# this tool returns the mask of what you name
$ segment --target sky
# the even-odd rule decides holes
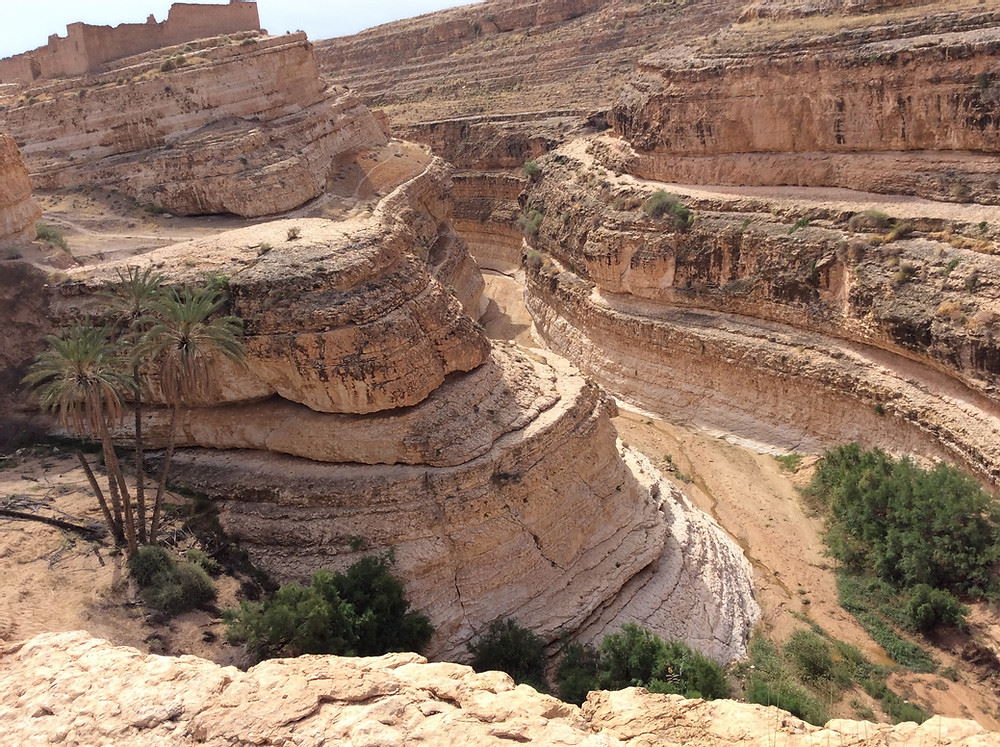
[[[100,25],[116,25],[120,23],[142,23],[151,12],[159,22],[164,20],[172,0],[95,0],[83,3],[78,0],[0,0],[0,58],[45,45],[49,34],[56,33],[64,37],[66,24],[77,21]],[[302,29],[307,32],[311,40],[351,34],[374,25],[471,2],[470,0],[309,0],[257,0],[262,27],[275,34]]]

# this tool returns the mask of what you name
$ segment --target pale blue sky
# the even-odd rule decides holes
[[[66,24],[76,21],[98,24],[110,24],[144,22],[149,13],[153,13],[159,22],[165,18],[172,0],[94,0],[88,3],[77,0],[0,0],[0,57],[16,54],[45,44],[49,35],[55,32],[64,37]],[[469,4],[469,0],[299,0],[257,0],[262,26],[273,34],[304,29],[312,40],[349,34],[382,23],[458,5]]]

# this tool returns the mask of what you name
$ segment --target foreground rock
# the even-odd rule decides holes
[[[203,40],[192,52],[189,45],[152,52],[117,62],[111,72],[79,78],[37,82],[3,101],[0,126],[17,139],[38,190],[104,185],[138,200],[178,214],[230,213],[250,217],[289,211],[322,193],[337,157],[386,142],[385,134],[371,113],[345,89],[329,89],[320,78],[312,50],[303,33],[283,37]]]
[[[429,664],[419,655],[403,653],[374,658],[314,656],[268,661],[245,672],[192,657],[170,658],[144,655],[134,649],[118,648],[82,633],[47,634],[0,650],[0,731],[16,743],[205,745],[212,747],[241,743],[264,745],[364,744],[505,745],[515,742],[545,745],[645,745],[756,745],[774,743],[819,747],[823,745],[923,744],[980,747],[997,744],[996,737],[972,722],[935,717],[921,726],[910,723],[893,726],[838,720],[829,722],[825,728],[813,727],[777,709],[726,701],[702,701],[649,694],[639,689],[592,693],[581,709],[519,685],[500,672],[476,673],[466,666],[446,663]]]
[[[42,212],[32,198],[32,187],[29,175],[16,144],[12,138],[6,135],[0,134],[0,250],[11,250],[35,238],[35,224]]]

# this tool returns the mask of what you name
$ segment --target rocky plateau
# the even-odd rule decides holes
[[[811,726],[775,708],[724,701],[686,700],[679,696],[654,695],[636,687],[614,692],[592,692],[581,708],[563,703],[497,672],[476,673],[468,667],[449,663],[430,663],[416,654],[390,654],[376,658],[303,657],[267,661],[244,672],[189,656],[171,658],[147,655],[78,633],[50,634],[0,649],[0,725],[7,736],[23,743],[40,739],[59,744],[182,745],[315,745],[333,742],[346,745],[505,745],[513,741],[528,744],[649,747],[697,744],[712,747],[771,744],[820,747],[830,744],[849,746],[901,744],[982,747],[997,744],[993,736],[971,722],[935,717],[919,726],[912,723],[891,726],[835,719],[822,728]]]
[[[35,81],[0,97],[0,128],[18,141],[36,188],[47,190],[102,186],[112,188],[141,202],[178,214],[232,213],[250,218],[290,211],[324,192],[336,159],[348,159],[353,152],[386,140],[380,124],[355,96],[342,87],[329,89],[320,77],[311,46],[303,33],[269,38],[244,33],[146,53],[119,61],[111,71],[78,77]]]

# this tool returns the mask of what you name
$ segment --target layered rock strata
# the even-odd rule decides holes
[[[437,631],[427,653],[437,657],[465,657],[467,644],[498,617],[512,616],[553,645],[585,628],[587,641],[636,619],[666,637],[680,637],[724,662],[742,655],[757,614],[747,561],[719,527],[696,511],[636,454],[617,446],[609,397],[557,356],[536,356],[504,344],[491,347],[466,310],[476,310],[483,279],[450,225],[448,169],[439,159],[429,159],[425,169],[382,199],[369,217],[276,221],[150,252],[132,262],[161,269],[173,284],[200,280],[207,275],[224,280],[246,331],[247,366],[216,366],[212,382],[180,412],[174,483],[214,499],[222,526],[276,581],[303,580],[322,567],[341,568],[365,554],[392,549],[413,603],[429,615]],[[65,321],[98,312],[93,299],[122,263],[73,270],[57,290],[50,314]],[[162,444],[169,421],[153,375],[144,428],[155,445]],[[624,586],[629,599],[615,600]]]
[[[874,192],[906,194],[959,202],[1000,203],[996,173],[1000,158],[1000,118],[995,114],[1000,97],[1000,80],[995,73],[1000,53],[1000,20],[970,31],[932,31],[870,41],[863,30],[777,49],[773,46],[748,53],[646,59],[612,108],[610,118],[616,132],[636,149],[627,171],[636,175],[663,181],[706,184],[834,186]]]
[[[35,238],[35,224],[42,212],[32,198],[32,187],[28,172],[24,164],[17,146],[13,139],[7,135],[0,134],[0,250],[13,248]]]
[[[893,235],[902,219],[818,209],[799,219],[802,208],[739,196],[686,199],[694,221],[652,217],[641,207],[658,187],[602,168],[593,161],[586,141],[579,141],[539,161],[542,179],[518,197],[525,213],[545,214],[536,234],[528,238],[526,303],[545,342],[618,395],[665,416],[786,448],[812,450],[851,440],[963,462],[986,479],[1000,478],[1000,408],[992,398],[997,379],[994,327],[999,304],[994,283],[1000,268],[989,251],[994,239],[978,226],[917,218]],[[867,220],[885,220],[881,230],[867,225]],[[589,148],[601,151],[600,137]]]
[[[249,217],[279,213],[301,205],[324,191],[335,157],[382,144],[387,138],[374,116],[345,88],[328,89],[320,78],[312,48],[303,33],[274,38],[249,38],[237,43],[223,38],[184,55],[179,47],[124,60],[111,73],[33,84],[16,100],[4,101],[0,125],[17,139],[37,188],[51,189],[98,185],[113,188],[140,201],[182,214],[232,213]]]
[[[697,0],[679,6],[614,0],[491,0],[392,23],[350,36],[318,42],[317,51],[323,73],[335,83],[352,86],[366,102],[387,112],[394,125],[437,122],[445,118],[487,116],[496,122],[509,114],[515,122],[526,113],[605,110],[637,59],[656,48],[694,42],[735,21],[746,0]]]
[[[718,700],[709,702],[648,693],[640,689],[591,693],[581,709],[561,702],[496,672],[475,673],[465,665],[429,662],[414,654],[402,653],[373,658],[311,656],[264,662],[245,672],[188,656],[174,659],[147,655],[77,633],[46,634],[0,650],[0,727],[10,740],[85,743],[203,745],[219,747],[238,741],[264,745],[333,741],[346,744],[506,745],[511,742],[591,746],[758,745],[777,741],[792,746],[899,744],[932,744],[956,747],[985,747],[996,743],[996,737],[970,721],[935,717],[919,726],[910,722],[894,726],[842,720],[831,721],[824,727],[813,727],[776,708]]]
[[[422,172],[386,197],[370,217],[335,222],[315,218],[277,221],[161,249],[131,260],[71,271],[54,302],[53,315],[67,320],[87,311],[99,289],[116,278],[116,271],[127,264],[156,267],[174,282],[198,282],[208,275],[225,278],[232,298],[232,312],[244,321],[248,362],[243,368],[221,360],[203,394],[189,404],[200,405],[252,401],[276,394],[319,412],[364,413],[417,404],[438,387],[449,373],[474,369],[488,357],[488,343],[447,286],[463,286],[468,304],[477,309],[482,281],[466,251],[447,225],[448,169],[436,159]],[[154,382],[153,401],[159,401]]]

